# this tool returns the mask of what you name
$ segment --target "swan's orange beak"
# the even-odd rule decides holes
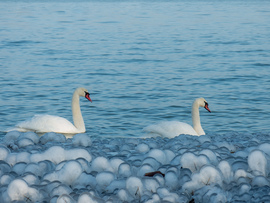
[[[208,102],[207,104],[206,102],[204,108],[210,112],[211,114],[211,112],[208,106]]]
[[[91,103],[92,101],[90,97],[90,94],[87,92],[86,91],[85,98],[87,98]]]

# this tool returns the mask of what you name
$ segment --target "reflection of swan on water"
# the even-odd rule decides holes
[[[79,97],[84,97],[91,101],[90,95],[86,89],[84,88],[77,88],[74,93],[72,99],[72,110],[74,125],[71,122],[64,118],[58,116],[46,115],[36,115],[30,119],[19,123],[12,129],[10,130],[17,130],[23,132],[29,131],[33,131],[43,133],[49,132],[64,133],[84,133],[85,131],[85,126],[83,118],[81,113],[79,101]]]
[[[143,129],[147,133],[161,136],[165,137],[169,137],[171,138],[177,136],[181,134],[186,134],[199,136],[205,134],[204,130],[203,130],[201,125],[199,111],[199,107],[203,107],[210,112],[211,112],[208,106],[208,104],[204,98],[197,98],[194,102],[192,106],[192,115],[193,127],[186,123],[181,122],[177,121],[163,121],[159,123],[148,126]]]

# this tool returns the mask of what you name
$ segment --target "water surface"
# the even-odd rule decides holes
[[[93,104],[81,98],[81,106],[88,134],[92,136],[142,136],[142,127],[163,120],[179,120],[191,124],[191,104],[196,97],[204,97],[209,103],[211,114],[201,108],[201,122],[206,133],[222,134],[232,131],[243,133],[258,133],[270,130],[270,37],[270,1],[198,1],[79,1],[58,2],[46,1],[0,1],[0,65],[1,69],[0,82],[0,125],[1,137],[6,129],[36,114],[49,114],[62,116],[72,121],[70,104],[73,91],[80,85],[90,90]]]

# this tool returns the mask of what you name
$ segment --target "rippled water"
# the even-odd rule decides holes
[[[191,104],[195,98],[204,96],[210,104],[211,114],[201,108],[201,122],[206,133],[222,134],[231,131],[256,133],[270,130],[270,37],[270,1],[198,1],[84,1],[78,2],[0,1],[0,65],[1,69],[0,80],[0,126],[1,136],[5,135],[4,131],[17,123],[34,115],[46,113],[72,119],[70,106],[72,93],[79,85],[89,89],[93,104],[81,98],[81,106],[88,134],[95,136],[140,136],[144,126],[163,120],[177,120],[191,123]]]

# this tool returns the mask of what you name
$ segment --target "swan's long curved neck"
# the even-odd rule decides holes
[[[192,107],[192,118],[193,126],[194,130],[199,134],[197,135],[204,135],[205,133],[203,129],[202,128],[200,120],[199,108],[199,104],[195,101],[197,100],[195,100]]]
[[[84,132],[85,132],[85,126],[81,111],[80,107],[79,94],[75,91],[72,98],[72,110],[73,120],[75,127],[79,130],[77,131]]]

